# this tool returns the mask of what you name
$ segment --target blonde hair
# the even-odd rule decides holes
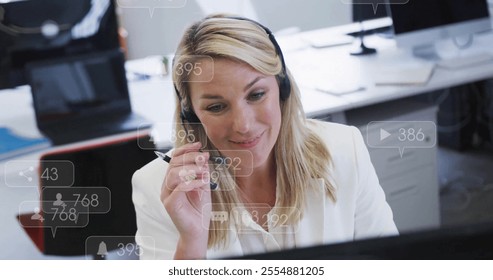
[[[185,33],[178,47],[175,58],[173,70],[173,79],[177,92],[175,118],[176,124],[175,131],[181,131],[185,125],[198,141],[206,144],[206,150],[217,150],[208,139],[202,124],[182,123],[182,108],[192,112],[192,105],[190,100],[189,73],[185,71],[178,71],[177,65],[194,64],[205,56],[215,59],[227,59],[247,64],[263,74],[277,76],[282,75],[282,63],[271,40],[263,27],[253,21],[221,14],[207,17],[188,28]],[[304,187],[311,178],[324,178],[327,195],[334,201],[336,200],[335,189],[330,183],[329,176],[330,155],[328,150],[321,139],[307,127],[306,120],[300,98],[299,90],[288,69],[285,69],[291,83],[291,91],[287,100],[281,100],[281,128],[274,149],[276,164],[276,182],[278,186],[276,197],[276,214],[288,216],[288,224],[295,224],[301,219],[305,201],[307,187]],[[237,191],[237,185],[231,170],[223,169],[217,183],[223,191],[212,191],[213,211],[226,211],[231,214],[232,208],[243,205]],[[217,221],[210,221],[208,247],[226,245],[230,236],[228,223],[221,223]],[[176,147],[183,146],[187,142],[177,138]]]

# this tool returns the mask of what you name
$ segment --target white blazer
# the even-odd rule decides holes
[[[342,242],[373,237],[392,235],[398,234],[393,218],[392,211],[385,199],[385,195],[380,185],[366,147],[360,132],[357,128],[344,125],[313,120],[308,120],[309,125],[323,140],[329,150],[332,160],[331,171],[332,183],[336,190],[337,202],[332,202],[325,193],[323,179],[315,179],[306,183],[318,186],[308,193],[302,218],[296,228],[294,239],[296,247],[300,247]],[[175,227],[160,200],[161,187],[168,164],[161,159],[157,159],[136,171],[132,179],[133,189],[133,202],[135,206],[137,221],[136,241],[142,250],[141,259],[172,259],[179,236]],[[245,242],[240,242],[239,238],[230,238],[229,244],[223,249],[208,249],[207,258],[215,258],[241,255],[252,252],[252,248],[245,248]],[[233,236],[237,235],[231,227]]]

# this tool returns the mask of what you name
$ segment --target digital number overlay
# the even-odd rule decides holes
[[[75,201],[63,201],[63,205],[53,205],[55,201],[41,203],[51,204],[49,208],[40,208],[39,201],[23,201],[19,206],[19,214],[29,211],[33,212],[29,219],[20,220],[21,224],[24,228],[51,228],[52,235],[55,237],[57,228],[82,228],[87,226],[89,222],[89,208],[84,206],[80,203],[77,204]]]
[[[89,214],[103,214],[109,212],[111,208],[111,194],[109,189],[105,187],[47,187],[42,189],[41,198],[41,206],[39,201],[24,201],[19,206],[19,216],[26,212],[34,212],[29,219],[21,219],[21,225],[26,228],[50,228],[54,238],[58,228],[82,228],[87,226],[89,222]]]
[[[67,187],[74,185],[74,176],[75,170],[74,165],[71,161],[65,160],[12,160],[7,162],[4,167],[4,176],[6,185],[10,187],[38,187],[38,185],[44,186]]]
[[[271,229],[275,228],[282,229],[284,233],[295,233],[298,228],[289,224],[288,222],[292,216],[299,218],[301,214],[300,210],[293,207],[277,207],[273,209],[268,204],[246,204],[245,207],[239,206],[232,206],[231,211],[212,211],[211,220],[213,222],[226,223],[234,222],[239,233],[250,233],[257,232],[259,227]],[[204,219],[202,222],[203,226],[207,228],[209,227],[209,221]],[[205,207],[210,207],[210,205],[206,205]]]
[[[106,259],[111,252],[118,258],[133,259],[137,259],[145,253],[151,260],[155,255],[155,241],[153,237],[149,236],[89,236],[85,242],[85,252],[86,258],[91,259],[93,256],[101,259]],[[144,249],[136,244],[136,238],[148,245],[149,249]]]
[[[405,149],[412,148],[432,148],[436,145],[437,139],[437,128],[435,123],[430,121],[376,121],[368,123],[366,131],[367,135],[367,143],[369,147],[378,148],[385,148],[398,149],[401,157],[402,157]]]
[[[214,75],[214,60],[211,56],[201,55],[184,55],[180,56],[176,56],[174,60],[175,61],[174,68],[177,75],[186,77],[184,82],[209,82],[213,79]]]
[[[227,176],[238,177],[247,177],[251,175],[253,171],[253,154],[247,150],[222,150],[220,156],[216,156],[217,151],[202,150],[202,152],[209,152],[208,168],[204,170],[203,168],[205,161],[205,155],[200,154],[195,157],[195,166],[186,163],[186,162],[175,164],[183,168],[179,172],[180,181],[188,184],[195,180],[202,180],[203,184],[211,182],[217,184],[219,189],[223,191],[229,190],[225,186],[221,186],[219,180],[222,176],[226,176],[226,172],[230,172]]]
[[[206,147],[207,143],[207,138],[203,139],[197,139],[194,129],[183,129],[176,130],[176,122],[158,122],[153,124],[153,128],[151,132],[151,137],[147,139],[152,143],[144,142],[145,137],[139,137],[138,142],[139,148],[144,150],[155,149],[155,147],[169,147],[173,145],[178,140],[186,144],[198,142],[200,140],[202,143],[202,149]],[[140,126],[138,131],[139,135],[143,135],[148,133],[147,128],[140,128]],[[190,127],[201,126],[207,134],[206,128],[200,123],[190,123]]]

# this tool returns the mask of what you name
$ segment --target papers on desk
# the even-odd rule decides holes
[[[427,83],[430,79],[433,73],[436,64],[429,62],[422,62],[424,63],[401,64],[397,63],[391,67],[384,67],[379,69],[375,75],[374,80],[376,86],[395,85],[423,85]]]
[[[307,42],[311,47],[316,48],[321,48],[337,46],[343,45],[350,44],[355,40],[352,36],[341,34],[326,34],[322,36],[314,36],[310,34],[309,36],[303,36],[303,40]]]
[[[125,67],[127,74],[127,80],[130,81],[146,80],[155,77],[162,77],[168,74],[168,69],[163,63],[163,56],[154,55],[156,56],[149,56],[140,60],[130,60],[125,63]]]
[[[324,31],[313,31],[301,34],[297,34],[285,36],[280,36],[276,38],[277,41],[283,51],[283,52],[287,52],[299,50],[303,49],[307,47],[320,48],[333,47],[343,45],[350,44],[354,42],[354,37],[348,35],[342,34],[332,33],[328,33]]]
[[[436,64],[440,67],[453,70],[467,67],[485,63],[490,63],[493,59],[493,54],[485,52],[479,52],[481,53],[470,54],[455,56],[449,58],[443,59],[443,58]]]
[[[350,82],[352,83],[347,82],[345,83],[329,81],[325,81],[327,82],[320,82],[316,83],[315,89],[318,91],[335,95],[342,95],[356,92],[365,90],[365,87],[360,85],[355,82]]]
[[[51,143],[45,138],[30,138],[21,136],[16,134],[9,129],[4,127],[0,127],[0,161],[18,156],[32,152],[41,150],[50,147]]]

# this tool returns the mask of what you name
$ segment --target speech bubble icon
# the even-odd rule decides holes
[[[65,206],[53,206],[55,201],[41,201],[41,207],[39,207],[39,201],[23,201],[19,206],[19,221],[24,228],[51,228],[52,237],[55,238],[56,234],[58,228],[82,228],[87,226],[89,222],[89,216],[87,208],[81,207],[74,207],[74,201],[65,201]],[[44,208],[49,204],[49,208]]]
[[[431,121],[372,121],[367,126],[366,130],[367,146],[374,148],[398,148],[401,158],[402,158],[405,148],[432,148],[436,145],[437,137],[437,131],[436,124]]]
[[[221,185],[220,179],[225,177],[230,178],[243,177],[247,177],[251,175],[253,171],[254,160],[253,153],[248,150],[200,150],[204,153],[208,152],[209,154],[208,168],[204,165],[203,169],[199,172],[195,172],[192,170],[180,169],[179,174],[180,181],[189,184],[192,180],[201,179],[203,183],[210,183],[212,191],[219,188],[223,191],[229,191],[233,189],[234,185],[227,186],[225,185]],[[181,167],[191,164],[184,156],[182,161],[169,164]],[[170,188],[174,183],[172,177],[167,177],[166,180],[172,180],[165,183]],[[202,163],[202,159],[199,154],[195,159],[195,165]]]
[[[226,211],[212,211],[211,219],[212,221],[216,221],[222,223],[228,221],[228,212]]]
[[[188,185],[190,183],[197,178],[197,175],[195,171],[190,169],[190,170],[185,169],[181,169],[179,173],[180,180],[183,182]]]
[[[85,242],[85,253],[87,259],[93,259],[93,256],[99,256],[103,259],[107,257],[113,259],[137,259],[144,253],[144,249],[137,244],[146,244],[146,257],[153,259],[155,255],[155,241],[154,237],[137,235],[138,236],[89,236]]]
[[[150,17],[152,18],[154,13],[155,9],[160,8],[182,8],[186,6],[188,0],[117,0],[118,6],[122,8],[144,8],[149,10]]]
[[[50,227],[51,229],[53,238],[54,238],[57,230],[57,228],[79,228],[86,227],[89,222],[89,208],[75,201],[64,201],[65,206],[62,205],[56,206],[56,201],[48,201],[42,200],[42,206],[43,210],[45,219],[44,223],[46,227]]]
[[[153,128],[151,132],[151,138],[146,140],[152,141],[152,146],[143,141],[138,143],[140,148],[145,150],[153,149],[151,150],[161,149],[165,150],[173,147],[176,141],[179,141],[185,144],[188,144],[198,142],[200,140],[202,144],[200,149],[204,149],[207,144],[207,138],[200,139],[195,135],[200,135],[203,133],[195,131],[199,129],[207,134],[207,131],[205,127],[202,123],[187,122],[187,128],[185,129],[181,124],[181,123],[177,126],[175,122],[157,122],[153,124]]]
[[[238,226],[239,232],[246,233],[255,233],[256,231],[254,224],[260,225],[264,228],[284,228],[286,233],[295,233],[299,228],[295,226],[293,227],[290,221],[295,220],[299,220],[301,216],[300,210],[295,207],[277,207],[272,211],[271,207],[267,204],[261,203],[251,203],[243,207],[232,207],[231,214],[232,218]],[[247,210],[247,208],[253,209],[255,210]]]
[[[221,203],[205,203],[202,207],[202,213],[205,213],[206,215],[202,215],[201,220],[201,225],[202,225],[204,229],[209,229],[210,227],[211,222],[218,222],[222,224],[229,221],[229,215],[227,211],[222,210],[224,205]],[[210,217],[207,213],[211,213]]]
[[[13,187],[37,187],[39,183],[38,181],[39,175],[38,176],[39,170],[38,172],[39,160],[11,160],[6,162],[3,173],[6,186]]]
[[[200,150],[204,153],[209,152],[209,158],[207,171],[209,174],[207,177],[201,176],[205,180],[202,182],[210,181],[216,188],[220,187],[222,191],[230,191],[235,186],[225,186],[219,184],[219,179],[225,177],[247,177],[251,175],[253,171],[254,160],[253,153],[248,150]],[[202,161],[199,154],[195,159],[196,165],[203,162]],[[186,158],[182,158],[185,160],[177,165],[185,165],[189,164]],[[183,178],[187,175],[184,171],[179,175]],[[204,174],[203,172],[198,174]],[[187,181],[182,179],[182,181]]]
[[[376,14],[379,5],[384,5],[389,4],[393,5],[398,4],[406,4],[410,1],[408,0],[342,0],[340,1],[344,4],[353,5],[371,5],[375,14]]]
[[[143,124],[138,126],[137,131],[137,143],[138,147],[142,150],[156,150],[157,148],[155,135],[153,135],[154,129],[154,125],[152,129],[146,124]]]
[[[175,63],[173,65],[173,72],[180,76],[182,76],[183,82],[199,82],[209,82],[213,80],[214,74],[214,60],[211,56],[203,55],[181,55],[174,58]]]
[[[75,180],[75,167],[73,162],[66,160],[40,160],[40,169],[39,173],[40,181],[41,186],[46,187],[68,187],[73,185]]]
[[[90,187],[51,187],[42,189],[42,195],[43,201],[54,201],[53,205],[43,202],[43,205],[45,209],[55,206],[64,206],[66,200],[74,201],[74,206],[78,207],[80,203],[83,206],[77,211],[83,211],[87,210],[89,214],[104,214],[109,212],[111,208],[111,191],[106,187]]]
[[[71,161],[65,160],[13,160],[7,162],[4,167],[5,184],[10,187],[38,187],[38,185],[45,186],[71,186],[74,182],[74,174],[75,170],[74,165]]]

